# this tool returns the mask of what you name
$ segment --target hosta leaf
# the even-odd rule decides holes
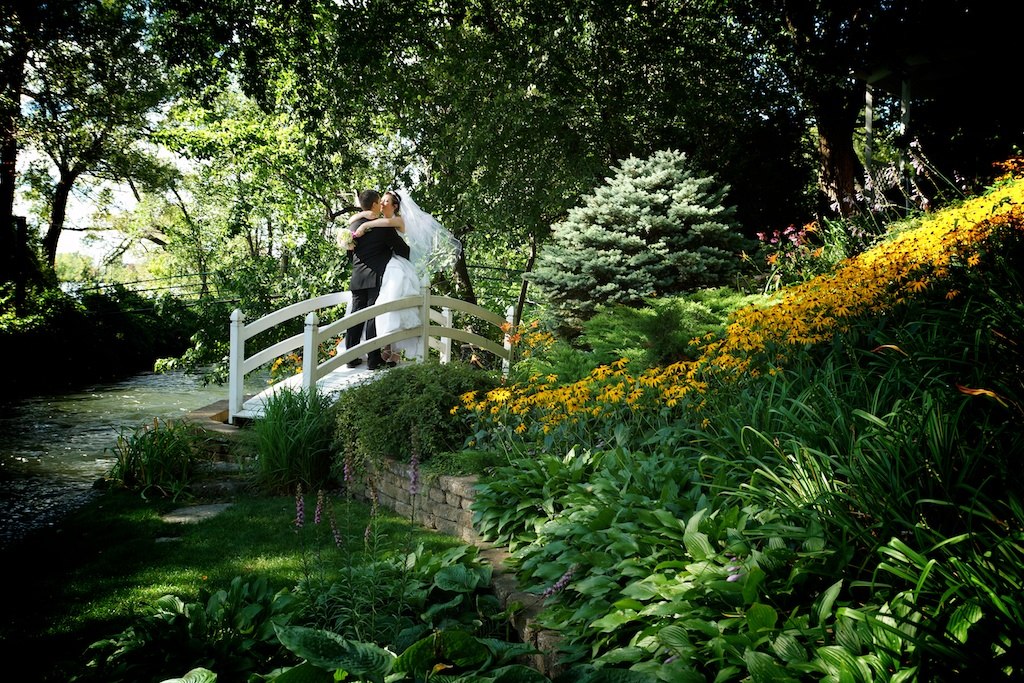
[[[475,637],[467,632],[456,630],[443,631],[438,634],[441,642],[441,651],[446,658],[457,666],[464,668],[471,668],[479,665],[490,658],[490,654],[486,646]]]
[[[657,640],[667,647],[677,651],[689,648],[691,645],[688,633],[686,629],[680,626],[674,625],[670,625],[660,629],[657,634]]]
[[[623,613],[625,612],[614,612],[593,621],[591,627],[601,632],[611,632],[625,624],[636,620],[637,616],[635,612]]]
[[[773,652],[782,660],[787,663],[807,662],[807,653],[805,649],[795,637],[789,634],[783,633],[778,636],[771,644]]]
[[[172,679],[162,682],[165,683],[215,683],[217,679],[216,674],[204,668],[197,668],[186,673],[184,677],[180,678]]]
[[[820,599],[817,610],[818,624],[824,624],[832,614],[832,607],[841,590],[843,581],[839,580],[827,589]]]
[[[640,600],[649,600],[657,596],[661,595],[661,588],[666,582],[664,576],[655,574],[627,585],[621,592],[624,596]]]
[[[981,619],[983,615],[981,608],[977,604],[969,603],[960,606],[955,610],[951,616],[947,629],[948,633],[962,643],[966,643],[970,627]]]
[[[684,535],[683,541],[688,553],[696,560],[703,560],[714,555],[715,551],[706,534],[698,531],[698,526],[704,515],[704,511],[700,511],[691,517],[686,524],[686,531]]]
[[[751,680],[755,683],[778,683],[794,680],[787,675],[784,668],[780,666],[772,656],[766,653],[751,650],[747,650],[744,654],[744,658]]]
[[[651,674],[624,669],[602,668],[591,674],[584,679],[586,683],[657,683],[657,678]]]
[[[280,626],[275,628],[279,640],[283,646],[301,658],[325,669],[332,670],[338,668],[337,662],[346,652],[344,645],[345,641],[340,635],[326,631],[302,626]]]
[[[394,662],[393,671],[401,673],[426,672],[430,670],[435,660],[434,635],[431,634],[406,648]]]
[[[917,667],[912,667],[895,673],[890,679],[890,683],[910,683],[917,680]]]
[[[434,632],[411,646],[396,659],[392,668],[395,672],[414,673],[425,673],[433,670],[434,666],[440,664],[457,666],[463,668],[472,668],[481,664],[491,656],[485,644],[464,631],[452,630]]]
[[[861,651],[863,643],[860,632],[859,623],[849,619],[837,619],[835,626],[835,634],[836,644],[841,646],[852,652],[857,652]],[[869,635],[865,634],[868,639],[870,639]]]
[[[487,647],[494,656],[495,660],[500,663],[512,660],[521,656],[537,654],[542,654],[535,646],[527,643],[514,643],[501,640],[494,638],[477,638],[478,642]]]
[[[428,623],[432,623],[435,615],[443,613],[448,610],[461,604],[465,598],[465,594],[460,593],[450,600],[443,603],[433,603],[421,616],[422,620]]]
[[[724,668],[719,671],[714,680],[714,683],[724,683],[736,680],[741,672],[740,668],[735,666],[730,666]]]
[[[550,679],[535,669],[521,665],[511,665],[498,668],[491,672],[493,678],[486,680],[491,680],[495,683],[549,683]]]
[[[600,656],[597,661],[604,665],[611,665],[624,663],[631,664],[641,660],[647,656],[647,652],[641,648],[632,646],[613,649]]]
[[[749,630],[754,634],[763,629],[769,630],[774,628],[778,618],[778,614],[775,609],[767,605],[755,603],[747,610],[746,617]]]
[[[479,586],[480,580],[479,575],[463,565],[447,566],[438,571],[434,578],[434,585],[443,590],[453,592],[471,592]]]
[[[618,590],[618,583],[606,576],[596,575],[586,578],[573,584],[574,589],[581,594],[589,596],[602,597],[606,595],[610,592]]]
[[[644,603],[639,601],[626,598],[628,599],[621,599],[613,603],[613,605],[616,609],[623,610],[638,611],[644,608]]]
[[[759,567],[754,566],[750,569],[742,581],[742,594],[744,601],[749,604],[755,602],[758,596],[759,590],[766,577],[765,572]]]
[[[304,662],[301,664],[291,668],[274,678],[274,683],[335,683],[334,671],[327,671],[321,668],[315,666],[308,662]]]
[[[824,646],[817,649],[817,654],[820,660],[835,674],[841,675],[845,673],[853,675],[855,680],[873,680],[870,668],[856,656],[840,646]]]
[[[713,638],[720,635],[720,629],[715,623],[699,619],[688,619],[683,622],[683,626],[689,630],[698,632],[709,638]]]
[[[316,666],[329,671],[343,669],[351,674],[381,677],[390,670],[394,655],[373,644],[349,641],[332,632],[300,626],[287,626],[275,628],[281,644],[298,656]]]

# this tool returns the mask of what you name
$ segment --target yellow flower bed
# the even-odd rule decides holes
[[[1024,179],[1005,183],[991,193],[923,218],[917,227],[901,232],[863,253],[843,262],[832,272],[779,291],[768,305],[746,307],[734,312],[723,335],[698,340],[700,352],[697,360],[630,374],[626,359],[595,369],[588,378],[569,384],[557,384],[554,377],[534,376],[524,384],[496,389],[483,396],[468,393],[454,410],[466,410],[482,423],[521,434],[532,429],[545,434],[560,425],[598,419],[636,419],[632,412],[673,410],[685,397],[697,408],[710,380],[772,372],[786,360],[787,349],[825,343],[859,317],[883,313],[932,288],[947,287],[946,298],[954,298],[959,293],[948,284],[951,269],[977,266],[983,250],[996,230],[1024,231]]]

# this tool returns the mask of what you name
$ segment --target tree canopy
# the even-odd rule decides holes
[[[13,201],[15,186],[30,181],[49,194],[43,251],[51,262],[63,220],[61,205],[77,179],[130,181],[149,212],[158,200],[175,207],[186,227],[163,246],[204,273],[212,262],[182,236],[203,226],[222,225],[218,245],[263,258],[288,272],[304,246],[329,242],[330,216],[346,212],[353,191],[363,186],[405,186],[465,244],[467,257],[449,283],[464,297],[503,302],[517,295],[518,273],[531,270],[555,225],[600,184],[608,168],[631,156],[645,158],[661,150],[681,149],[693,167],[729,186],[739,228],[747,236],[826,215],[858,210],[864,183],[858,147],[865,83],[887,69],[896,74],[934,40],[947,45],[952,25],[961,27],[956,50],[974,73],[999,71],[972,56],[984,48],[998,60],[1005,51],[987,41],[994,10],[961,0],[827,3],[790,0],[730,3],[713,0],[600,4],[578,0],[399,1],[258,3],[253,0],[64,1],[33,6],[3,3],[3,165],[0,236],[6,259],[15,251]],[[969,125],[951,120],[953,95],[938,89],[915,99],[915,127],[939,177],[982,179],[991,156],[1006,156],[1021,140],[1021,131],[1002,117],[989,129],[972,116]],[[910,149],[895,113],[879,124],[896,153]],[[24,167],[26,152],[49,158],[49,164]],[[506,275],[489,280],[479,268],[504,268]],[[943,61],[931,72],[953,72],[953,65]]]

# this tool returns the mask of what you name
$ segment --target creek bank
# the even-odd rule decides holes
[[[506,565],[510,555],[507,548],[496,546],[482,539],[473,527],[471,506],[475,498],[476,476],[459,477],[446,475],[422,478],[414,495],[410,490],[409,464],[386,458],[372,477],[378,503],[428,529],[455,537],[478,548],[480,557],[492,566],[491,589],[505,611],[513,607],[511,621],[522,642],[533,645],[541,653],[529,657],[528,665],[553,679],[562,671],[558,661],[560,636],[557,632],[541,628],[537,623],[537,617],[543,607],[541,596],[521,590],[514,572]],[[209,447],[214,470],[219,462],[230,463],[238,445],[241,432],[239,427],[227,424],[227,401],[223,400],[191,413],[186,418],[205,428],[210,434]],[[229,488],[223,492],[229,496],[230,488],[243,485],[238,477],[202,478],[198,484],[202,487],[216,486],[218,481]],[[204,514],[207,510],[183,509],[173,513],[182,518]],[[365,484],[361,494],[365,500],[370,500],[371,490]]]

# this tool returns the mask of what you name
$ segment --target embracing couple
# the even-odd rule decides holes
[[[461,243],[431,216],[422,211],[405,190],[387,191],[382,197],[376,190],[364,190],[357,195],[361,212],[349,217],[348,226],[339,233],[339,244],[347,250],[352,262],[350,288],[352,296],[349,313],[354,313],[378,303],[385,303],[420,293],[423,287],[429,287],[431,275],[441,269],[453,266],[461,250]],[[350,349],[364,339],[370,339],[396,331],[420,327],[419,308],[415,307],[382,314],[349,328],[345,335],[345,348]],[[372,370],[394,366],[401,357],[422,359],[422,342],[417,338],[397,342],[389,348],[370,350],[366,357],[367,367]],[[348,368],[358,367],[363,361],[361,357],[348,362]]]

